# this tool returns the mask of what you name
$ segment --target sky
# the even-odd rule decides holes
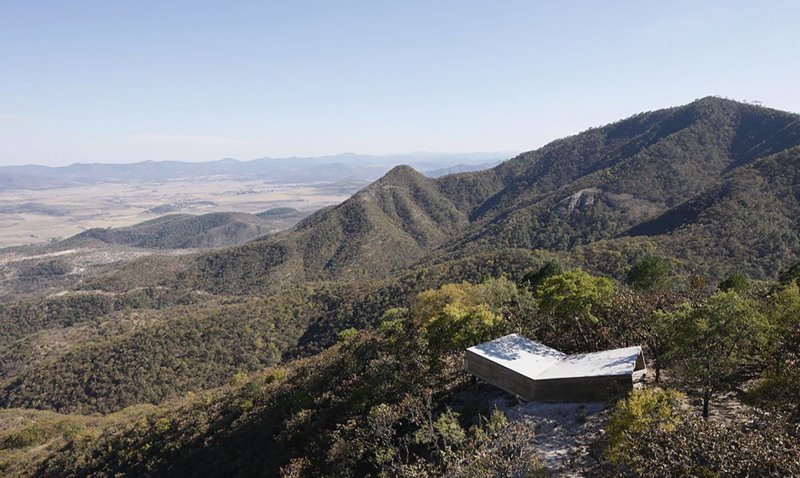
[[[0,165],[23,164],[63,165],[78,162],[129,162],[149,160],[205,161],[218,159],[323,155],[350,152],[377,154],[415,152],[526,151],[568,135],[645,111],[683,104],[710,94],[763,103],[768,106],[800,113],[800,2],[792,1],[477,1],[398,0],[338,1],[4,0],[0,2]]]

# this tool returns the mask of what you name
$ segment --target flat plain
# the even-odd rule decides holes
[[[124,227],[168,214],[180,213],[199,214],[214,212],[237,212],[256,213],[277,207],[290,207],[303,211],[310,211],[343,201],[358,188],[359,184],[324,183],[277,184],[251,179],[244,180],[227,177],[206,177],[155,183],[107,183],[41,190],[30,189],[0,191],[0,248],[14,246],[43,243],[72,236],[90,228]]]

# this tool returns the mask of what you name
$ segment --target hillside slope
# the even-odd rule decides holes
[[[223,212],[198,215],[184,214],[167,215],[130,226],[117,228],[93,228],[62,241],[64,246],[74,246],[94,240],[109,244],[115,244],[141,248],[171,249],[192,248],[210,248],[237,245],[281,229],[281,225],[257,215],[243,213]],[[297,221],[302,216],[295,214],[280,218],[285,221],[293,219]]]
[[[665,250],[690,262],[708,265],[712,273],[719,276],[738,270],[760,277],[775,278],[780,271],[794,264],[800,251],[800,147],[796,147],[759,160],[745,167],[738,168],[720,182],[687,201],[669,210],[652,220],[639,224],[626,233],[632,236],[647,236],[659,238]]]
[[[294,229],[263,240],[197,257],[181,279],[185,285],[215,292],[238,293],[284,284],[288,281],[365,279],[386,277],[417,262],[469,224],[466,214],[444,195],[435,182],[407,166],[399,166],[340,205],[320,211],[301,221]]]
[[[489,176],[500,178],[503,186],[469,212],[474,223],[470,231],[456,246],[475,241],[485,247],[495,245],[563,250],[577,245],[618,236],[634,225],[649,220],[714,186],[736,170],[756,160],[800,145],[800,119],[797,115],[716,98],[705,98],[685,106],[646,113],[549,144],[539,150],[523,154],[497,167]]]

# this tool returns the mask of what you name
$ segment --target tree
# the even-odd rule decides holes
[[[656,310],[645,316],[641,323],[640,335],[647,345],[653,356],[653,365],[655,372],[655,382],[660,384],[661,372],[664,365],[663,360],[664,360],[665,350],[668,346],[670,334],[670,315],[662,310]]]
[[[737,273],[733,273],[720,283],[718,287],[719,291],[735,291],[741,293],[747,290],[749,286],[749,281],[747,277],[741,274]]]
[[[765,369],[757,387],[750,392],[750,396],[762,404],[785,411],[793,421],[800,422],[800,371],[797,366],[800,362],[800,285],[793,281],[788,286],[773,294],[765,305],[765,311],[772,329],[772,334],[769,366]]]
[[[537,271],[528,273],[522,278],[522,284],[532,290],[535,290],[543,281],[549,277],[560,274],[564,272],[563,266],[558,261],[549,261]]]
[[[439,288],[422,292],[417,296],[413,311],[413,323],[427,334],[430,348],[434,356],[458,349],[462,349],[493,338],[500,332],[503,323],[509,312],[508,306],[514,302],[519,294],[515,284],[507,279],[501,278],[488,280],[478,285],[468,283],[446,284]]]
[[[655,382],[659,382],[665,356],[669,343],[670,325],[673,318],[669,311],[674,310],[683,299],[680,295],[668,290],[635,291],[629,288],[620,288],[614,295],[613,303],[607,315],[607,320],[616,340],[615,346],[626,346],[631,344],[630,339],[634,339],[637,343],[645,345],[652,358],[649,364],[655,371]]]
[[[613,463],[625,463],[639,435],[653,428],[668,432],[674,430],[680,420],[680,404],[684,398],[682,394],[673,390],[647,389],[633,390],[629,397],[619,401],[609,419],[606,429],[605,440],[606,444],[605,455]]]
[[[730,390],[740,382],[748,366],[758,362],[761,351],[767,341],[768,324],[764,316],[754,307],[753,303],[733,291],[716,293],[698,307],[687,306],[675,314],[671,331],[672,340],[671,357],[679,367],[681,377],[688,386],[700,392],[703,402],[703,417],[708,417],[710,399],[717,393]]]
[[[576,348],[596,347],[598,341],[590,339],[588,327],[595,325],[600,321],[599,311],[609,307],[612,301],[614,290],[614,284],[610,279],[602,277],[595,277],[579,268],[546,278],[537,290],[541,310],[556,320],[556,324],[565,334],[572,325],[576,328],[577,334],[570,334]]]
[[[669,262],[665,258],[654,256],[649,256],[636,263],[630,270],[627,277],[627,281],[634,289],[643,290],[647,290],[663,286],[668,280],[671,267]]]
[[[779,276],[779,280],[783,283],[789,283],[793,281],[797,281],[800,282],[800,261],[789,268],[781,272]]]
[[[405,340],[409,333],[410,317],[410,311],[406,308],[391,308],[384,312],[379,323],[379,330],[393,343]]]
[[[340,331],[337,335],[337,342],[347,342],[353,340],[357,337],[359,333],[357,329],[351,327]]]

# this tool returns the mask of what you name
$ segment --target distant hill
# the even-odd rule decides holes
[[[256,216],[264,218],[284,217],[289,216],[296,215],[300,213],[297,209],[289,207],[277,207],[256,214]]]
[[[0,213],[7,214],[34,214],[54,216],[63,216],[67,215],[68,211],[66,208],[61,208],[44,204],[29,202],[26,203],[10,205],[0,205]]]
[[[289,224],[297,221],[305,215],[292,208],[283,208],[276,213],[272,210],[256,215],[252,214],[227,212],[198,215],[182,214],[167,215],[127,227],[115,228],[96,228],[88,230],[61,242],[62,246],[71,246],[89,241],[98,241],[109,244],[115,244],[141,248],[170,249],[193,248],[213,248],[240,244],[285,228]],[[270,219],[281,219],[278,222]]]
[[[159,182],[172,179],[187,179],[214,176],[225,176],[256,179],[274,183],[321,182],[373,181],[384,174],[395,165],[404,163],[411,164],[422,170],[437,170],[457,165],[470,168],[474,165],[494,164],[509,157],[512,153],[500,152],[484,153],[418,153],[375,156],[346,153],[337,155],[316,157],[265,158],[244,161],[229,159],[205,162],[153,161],[123,164],[74,164],[62,167],[50,167],[33,165],[0,167],[0,190],[23,189],[42,189],[111,182]]]
[[[435,178],[458,173],[478,171],[492,168],[497,165],[501,161],[494,161],[478,164],[457,164],[453,166],[431,170],[423,171],[423,174],[428,177]]]

